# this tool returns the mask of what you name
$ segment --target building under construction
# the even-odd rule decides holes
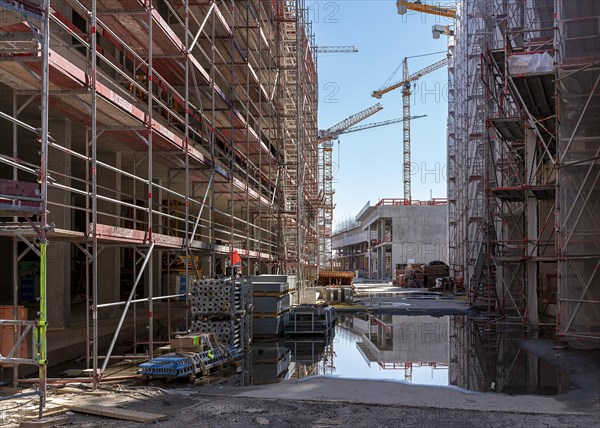
[[[84,356],[91,380],[99,381],[111,359],[122,359],[118,349],[134,349],[128,357],[148,358],[175,330],[189,331],[190,283],[203,277],[267,274],[293,275],[299,289],[315,282],[320,267],[332,265],[333,182],[331,142],[355,120],[382,108],[376,105],[319,134],[317,122],[318,97],[316,47],[304,0],[122,0],[0,0],[0,261],[0,365],[16,367],[12,375],[39,370],[40,407],[44,402],[46,365]],[[448,57],[434,67],[449,66],[448,163],[448,207],[413,207],[406,178],[401,211],[448,213],[448,260],[454,282],[468,291],[470,304],[484,311],[467,326],[459,319],[450,326],[449,365],[467,369],[476,359],[483,369],[476,380],[451,372],[455,385],[490,384],[504,373],[494,371],[494,358],[510,359],[519,355],[515,345],[499,345],[502,336],[521,338],[523,327],[548,327],[575,347],[600,347],[600,217],[598,213],[600,169],[600,3],[596,0],[456,0],[456,9],[399,0],[397,5],[450,18],[449,26],[435,29],[434,34],[448,36]],[[346,243],[347,256],[358,256],[362,265],[347,263],[347,269],[368,271],[383,279],[402,261],[391,254],[403,238],[387,207],[365,207],[364,224]],[[410,84],[420,72],[409,75],[406,65],[403,88],[404,176],[410,178]],[[446,234],[442,226],[435,228],[435,236]]]
[[[38,321],[4,321],[34,335],[34,346],[40,346],[41,354],[2,352],[2,362],[35,363],[43,368],[49,355],[54,363],[85,354],[96,375],[106,345],[124,332],[150,354],[160,343],[159,323],[173,329],[188,323],[184,308],[190,278],[275,273],[295,275],[299,287],[316,278],[319,242],[323,240],[323,214],[319,199],[319,160],[317,136],[317,80],[314,39],[303,1],[256,0],[246,1],[34,1],[0,1],[0,249],[3,266],[0,287],[3,320],[24,320],[38,317]],[[231,269],[239,256],[242,268]]]
[[[600,345],[600,219],[598,215],[600,166],[598,155],[600,148],[600,47],[598,30],[600,3],[593,0],[466,0],[457,2],[454,36],[449,38],[449,114],[448,153],[449,255],[454,278],[469,287],[472,305],[499,314],[499,325],[556,326],[556,333],[573,345],[587,347]]]

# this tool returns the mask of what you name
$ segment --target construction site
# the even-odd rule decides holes
[[[319,122],[319,54],[357,52],[353,46],[317,46],[310,5],[303,0],[192,1],[160,0],[0,0],[0,273],[0,397],[20,413],[2,411],[0,421],[25,426],[76,424],[106,424],[156,423],[171,418],[163,424],[196,424],[183,410],[182,396],[199,405],[197,417],[208,417],[212,397],[226,397],[236,410],[206,425],[357,425],[351,414],[375,412],[371,406],[410,406],[416,424],[423,406],[456,412],[456,424],[487,427],[495,412],[514,411],[520,415],[500,425],[589,425],[599,413],[600,384],[597,358],[600,347],[600,217],[596,213],[600,199],[600,3],[595,0],[525,0],[387,1],[386,7],[395,18],[410,14],[441,18],[431,30],[445,57],[411,73],[404,57],[401,78],[365,95],[379,102],[329,127]],[[399,193],[368,204],[352,219],[334,230],[334,144],[343,134],[402,123]],[[447,194],[424,201],[411,197],[411,122],[427,115],[411,115],[411,99],[418,79],[445,68],[448,80],[447,123],[436,125],[447,129]],[[164,390],[143,390],[151,400],[144,405],[98,395],[118,381],[131,386],[155,377],[185,378],[193,384],[163,399],[172,404],[170,411],[152,408]],[[358,125],[379,111],[394,89],[402,98],[402,118]],[[316,401],[325,408],[338,400],[353,404],[332,420],[306,410]],[[295,422],[276,418],[276,404],[261,401],[278,399],[303,416]],[[346,360],[366,363],[365,375],[345,374]],[[456,386],[447,397],[429,391],[425,385]],[[246,405],[268,409],[264,416],[243,413]],[[376,379],[397,380],[418,385],[381,385]],[[527,394],[528,406],[503,394]],[[425,425],[437,425],[447,418],[439,413]],[[460,410],[482,411],[478,421]],[[422,24],[423,33],[429,37],[431,24]],[[569,367],[556,368],[559,355]]]

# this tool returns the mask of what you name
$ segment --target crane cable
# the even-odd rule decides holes
[[[392,81],[402,66],[401,62],[389,78],[386,80],[379,90],[380,90],[388,86]],[[407,59],[423,57],[428,56],[435,55],[443,53],[447,53],[447,51],[439,51],[435,52],[418,55],[415,55],[406,57]]]

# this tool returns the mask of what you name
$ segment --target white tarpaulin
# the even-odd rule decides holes
[[[508,61],[509,70],[511,75],[520,74],[532,74],[549,73],[553,72],[554,66],[554,59],[550,54],[546,52],[522,55],[513,55],[509,56]]]

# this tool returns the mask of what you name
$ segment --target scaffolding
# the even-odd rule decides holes
[[[134,347],[143,346],[148,357],[167,338],[156,330],[161,315],[168,320],[168,336],[180,318],[189,329],[186,307],[191,279],[233,274],[229,257],[236,251],[242,258],[243,274],[280,273],[296,275],[299,286],[316,276],[319,236],[318,211],[317,88],[313,33],[303,1],[112,1],[69,0],[62,2],[1,0],[0,83],[0,152],[0,237],[12,260],[11,297],[16,310],[20,297],[19,261],[29,253],[40,253],[40,295],[49,289],[49,326],[69,327],[73,295],[82,295],[85,345],[81,348],[95,381],[100,381],[120,337],[133,333]],[[38,324],[40,343],[46,338],[45,303],[42,297]],[[39,350],[40,385],[44,379],[46,357],[43,344]],[[171,289],[171,275],[185,278],[183,288]],[[44,274],[46,245],[53,261]],[[50,333],[48,345],[56,354],[58,345]],[[147,334],[136,334],[145,322]]]
[[[591,1],[573,2],[557,0],[556,5],[557,26],[555,42],[557,65],[559,128],[557,135],[557,162],[558,166],[556,196],[557,213],[558,289],[559,319],[558,332],[574,346],[587,347],[600,347],[600,261],[600,220],[597,212],[600,199],[598,182],[600,178],[600,126],[598,120],[600,113],[600,35],[598,30],[600,22],[600,3]]]
[[[456,279],[464,280],[470,293],[471,304],[499,316],[503,325],[518,324],[534,328],[548,324],[556,327],[558,335],[574,346],[597,347],[600,339],[600,299],[597,274],[600,263],[599,226],[595,212],[598,204],[597,183],[600,176],[597,161],[600,56],[598,27],[600,6],[594,1],[571,2],[560,0],[484,0],[458,2],[455,37],[450,42],[450,92],[448,146],[450,245],[450,263]]]
[[[315,58],[316,54],[315,42],[310,29],[307,10],[303,1],[285,1],[281,6],[281,11],[278,15],[281,40],[280,46],[281,71],[282,75],[279,84],[279,88],[282,105],[281,120],[282,157],[281,164],[281,185],[283,202],[280,213],[282,233],[281,262],[288,273],[295,275],[301,287],[305,280],[315,280],[317,265],[319,207],[318,194],[319,182],[318,161],[317,120],[316,115],[317,103]]]
[[[485,86],[482,77],[482,58],[485,52],[490,34],[489,21],[489,0],[479,1],[465,1],[457,2],[457,14],[455,36],[449,38],[449,85],[448,172],[449,228],[449,258],[452,275],[457,283],[466,283],[472,305],[485,307],[494,306],[493,287],[488,287],[493,278],[485,277],[484,261],[487,256],[484,245],[485,226],[484,221],[486,215],[485,202],[486,116]]]

